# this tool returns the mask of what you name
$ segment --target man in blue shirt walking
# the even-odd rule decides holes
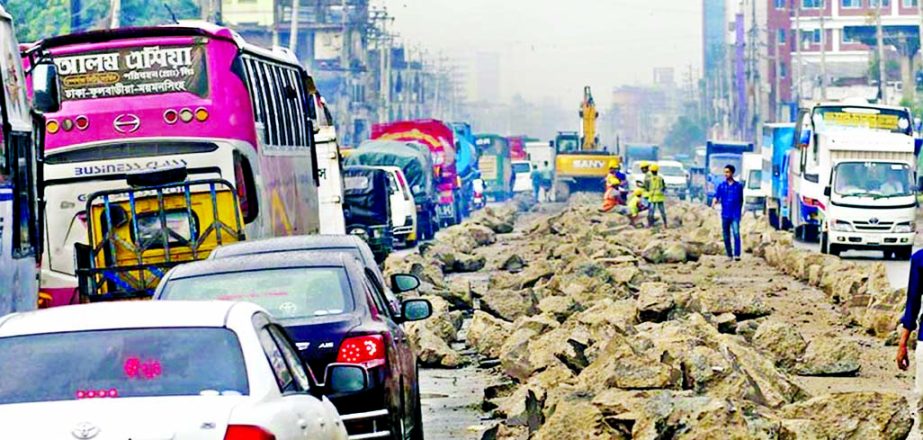
[[[743,187],[741,183],[734,180],[733,176],[736,170],[733,165],[727,164],[724,169],[724,172],[726,180],[718,185],[716,189],[715,198],[712,205],[715,206],[720,202],[721,206],[722,226],[723,235],[726,252],[729,260],[740,260],[741,250],[741,241],[739,227],[743,205]],[[734,247],[732,247],[732,238]]]
[[[917,251],[911,258],[907,295],[904,315],[901,319],[902,329],[900,340],[898,346],[897,361],[898,367],[902,370],[906,370],[909,366],[908,350],[907,346],[912,332],[918,328],[918,323],[920,318],[921,302],[923,294],[923,251]],[[915,388],[915,393],[923,393],[923,356],[923,345],[918,331],[918,343],[915,352],[916,365]]]

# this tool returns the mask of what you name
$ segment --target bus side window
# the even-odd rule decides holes
[[[259,211],[255,184],[253,177],[252,169],[248,160],[235,150],[234,155],[234,164],[236,185],[237,193],[244,222],[246,224],[252,223],[257,217]]]

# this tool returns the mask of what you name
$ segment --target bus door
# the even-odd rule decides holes
[[[163,170],[128,176],[130,188],[96,192],[88,196],[86,204],[88,231],[88,245],[77,247],[77,272],[82,301],[91,302],[124,299],[144,299],[152,297],[160,280],[169,269],[181,263],[204,259],[218,246],[244,240],[244,223],[234,185],[222,179],[208,179],[185,181],[185,168]],[[170,183],[159,183],[166,179]]]

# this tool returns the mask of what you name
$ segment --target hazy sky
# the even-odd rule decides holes
[[[384,4],[395,18],[393,27],[408,45],[428,50],[433,55],[440,52],[469,67],[478,52],[494,52],[500,55],[502,99],[519,92],[530,99],[552,98],[563,103],[579,100],[584,84],[592,85],[598,103],[606,105],[611,89],[618,85],[651,83],[653,67],[673,67],[677,69],[677,81],[684,81],[690,66],[697,72],[701,70],[701,0],[378,0],[377,4]],[[468,83],[474,81],[475,72],[467,68]]]

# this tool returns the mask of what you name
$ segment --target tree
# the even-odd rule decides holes
[[[689,152],[692,147],[705,144],[706,138],[705,121],[687,116],[680,116],[674,123],[669,130],[663,142],[665,146],[670,148],[677,152]]]
[[[70,33],[71,9],[71,0],[0,0],[0,2],[14,18],[18,41],[27,43],[53,36]],[[171,23],[173,19],[172,11],[177,20],[188,19],[197,19],[201,16],[197,0],[122,0],[121,22],[123,26],[147,26]],[[89,30],[103,28],[109,23],[110,0],[82,0],[80,10],[74,12],[80,15],[82,22],[90,24]]]

